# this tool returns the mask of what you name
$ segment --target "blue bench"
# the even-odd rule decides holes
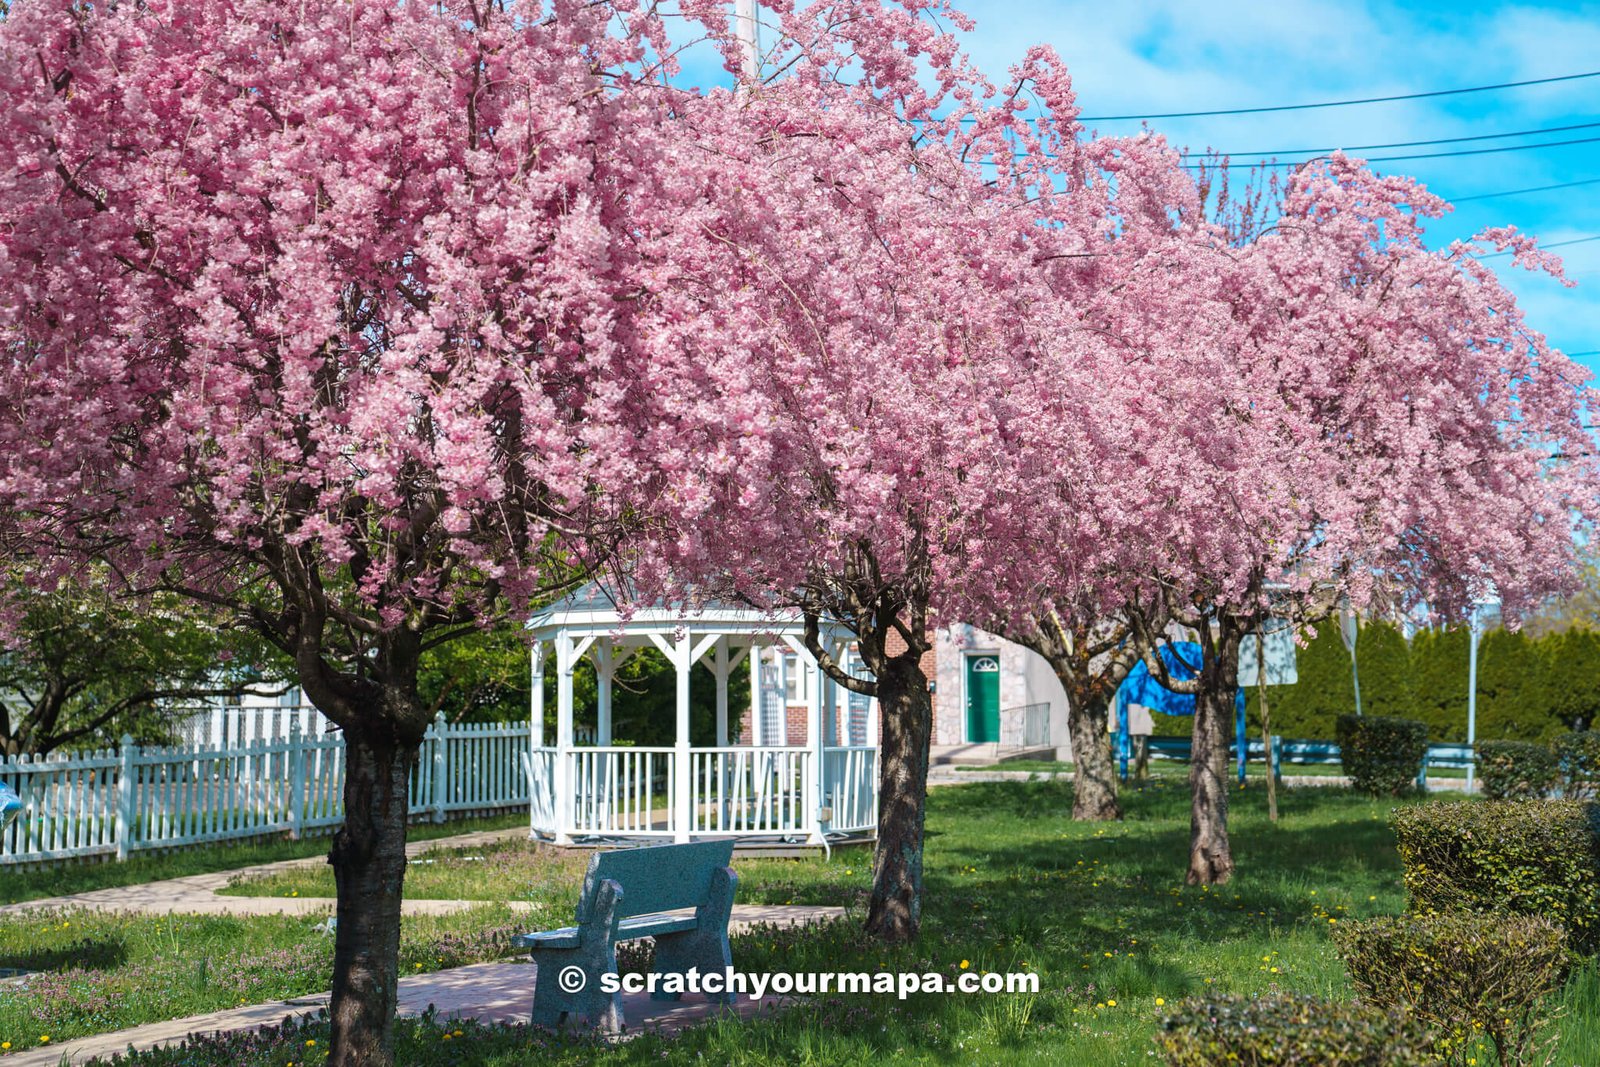
[[[691,969],[721,972],[732,965],[727,931],[738,877],[729,866],[733,845],[731,840],[596,852],[589,862],[572,927],[515,936],[513,945],[530,950],[537,968],[531,1022],[536,1025],[558,1027],[572,1017],[583,1016],[588,1024],[614,1034],[625,1026],[620,994],[601,990],[603,976],[617,974],[615,944],[620,941],[649,937],[655,939],[655,971],[659,974],[686,974]],[[681,995],[653,990],[652,999],[675,1000]],[[724,1003],[732,1002],[733,994],[726,992],[711,999]]]

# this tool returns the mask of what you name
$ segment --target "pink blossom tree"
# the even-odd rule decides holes
[[[966,617],[1020,627],[1036,618],[1043,597],[1093,599],[1119,550],[1106,519],[1120,486],[1108,482],[1128,394],[1101,355],[1109,322],[1166,321],[1167,300],[1145,307],[1116,294],[1155,294],[1165,283],[1156,252],[1186,234],[1169,219],[1164,187],[1182,173],[1175,155],[1150,139],[1084,140],[1066,74],[1048,50],[1034,51],[999,90],[971,75],[940,38],[927,50],[950,56],[949,99],[918,95],[898,83],[869,86],[786,80],[749,93],[740,127],[702,127],[701,139],[754,212],[709,200],[700,225],[721,242],[719,258],[698,273],[704,289],[678,294],[693,303],[677,341],[718,373],[674,384],[674,407],[696,412],[725,402],[727,380],[753,381],[742,426],[702,419],[693,477],[679,481],[669,538],[651,566],[767,604],[799,606],[811,620],[810,651],[841,686],[878,698],[882,725],[878,842],[867,928],[888,941],[915,937],[920,918],[923,815],[932,721],[923,659],[932,624]],[[825,614],[853,633],[870,678],[846,673],[816,636]],[[1045,119],[1023,124],[1011,108],[1025,97],[1046,102]],[[1034,550],[1045,533],[1054,538],[1048,563]]]
[[[1201,460],[1172,506],[1177,520],[1162,531],[1165,564],[1156,574],[1169,615],[1197,632],[1206,662],[1197,679],[1172,685],[1196,692],[1189,882],[1225,882],[1234,867],[1227,832],[1226,748],[1241,639],[1273,612],[1309,620],[1346,597],[1360,609],[1375,602],[1411,607],[1424,602],[1440,617],[1461,617],[1474,598],[1492,585],[1513,617],[1576,580],[1576,531],[1594,521],[1600,483],[1581,412],[1593,401],[1585,372],[1548,346],[1480,255],[1485,251],[1511,251],[1517,264],[1556,271],[1559,265],[1526,238],[1500,229],[1437,251],[1426,249],[1422,222],[1447,206],[1408,179],[1376,176],[1356,162],[1337,157],[1296,173],[1273,189],[1274,219],[1221,245],[1206,299],[1229,310],[1222,331],[1207,337],[1206,389],[1167,395],[1206,428],[1180,445]],[[1134,612],[1150,647],[1160,639],[1147,619]],[[1155,655],[1146,655],[1158,677],[1166,674]]]

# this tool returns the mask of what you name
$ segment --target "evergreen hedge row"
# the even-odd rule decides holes
[[[1552,741],[1565,732],[1592,727],[1600,716],[1600,635],[1584,631],[1566,631],[1533,638],[1524,633],[1495,630],[1484,635],[1479,648],[1477,728],[1478,740]],[[1466,736],[1469,636],[1464,628],[1420,632],[1408,643],[1397,627],[1383,621],[1363,625],[1357,644],[1363,713],[1426,722],[1434,743],[1464,743]],[[1288,738],[1335,741],[1338,716],[1355,711],[1351,664],[1334,619],[1322,622],[1297,654],[1298,684],[1268,687],[1272,732]],[[1192,720],[1156,715],[1158,735],[1188,736]],[[1252,736],[1261,730],[1256,687],[1245,692]]]

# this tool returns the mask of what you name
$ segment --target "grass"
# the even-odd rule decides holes
[[[858,918],[815,930],[761,930],[735,939],[734,961],[744,971],[877,970],[956,973],[961,969],[1038,972],[1043,986],[1036,996],[821,996],[771,1018],[715,1022],[671,1040],[646,1037],[603,1050],[581,1039],[557,1039],[519,1028],[442,1027],[435,1021],[406,1022],[400,1028],[401,1063],[484,1067],[539,1062],[802,1064],[1149,1064],[1163,1008],[1190,994],[1286,990],[1347,997],[1350,990],[1328,934],[1341,921],[1402,910],[1399,864],[1386,820],[1392,804],[1329,788],[1284,790],[1280,824],[1267,823],[1261,790],[1234,793],[1231,823],[1238,873],[1231,885],[1206,890],[1181,884],[1188,836],[1187,797],[1179,782],[1160,779],[1125,793],[1126,821],[1101,826],[1071,822],[1068,781],[974,783],[932,791],[929,802],[924,934],[914,945],[887,949],[861,937]],[[138,1006],[85,1004],[73,1011],[33,998],[0,997],[0,1036],[42,1034],[37,1022],[114,1010],[118,1026],[140,1014],[182,1015],[228,996],[262,999],[327,987],[323,944],[303,920],[128,920],[83,934],[0,923],[0,947],[11,953],[62,950],[81,937],[101,953],[92,972],[111,982],[138,962],[151,969],[125,988]],[[536,899],[552,910],[522,924],[553,926],[571,915],[578,862],[515,844],[478,852],[438,852],[408,870],[407,894]],[[840,852],[830,861],[739,861],[742,901],[845,903],[857,908],[868,881],[864,854]],[[326,1027],[317,1023],[291,1033],[138,1057],[141,1064],[317,1065],[325,1057]],[[1590,964],[1564,990],[1559,1064],[1600,1064],[1600,971]],[[407,928],[411,949],[509,921],[499,910]],[[307,868],[250,888],[314,894],[328,886],[321,871]],[[406,958],[433,968],[438,956]]]
[[[0,882],[0,904],[9,904],[216,872],[291,859],[326,856],[330,843],[327,834],[293,841],[284,836],[198,847],[187,847],[164,853],[136,853],[124,862],[76,860],[8,872]],[[527,812],[521,811],[504,815],[442,823],[419,823],[409,828],[409,838],[414,841],[484,831],[526,827],[528,820]]]
[[[423,854],[408,865],[404,894],[411,899],[494,901],[516,900],[536,903],[548,923],[569,923],[588,856],[578,852],[560,852],[521,841],[506,841],[475,848],[438,848]],[[738,899],[743,903],[849,905],[863,900],[870,886],[871,852],[864,845],[835,849],[832,862],[735,858],[740,880]],[[221,892],[225,895],[318,898],[333,898],[335,887],[331,868],[308,866],[234,881]]]
[[[0,1048],[18,1050],[146,1023],[327,991],[332,970],[333,942],[317,916],[156,916],[74,910],[32,913],[0,922],[0,966],[38,972],[0,990]],[[403,923],[401,961],[403,973],[418,973],[501,957],[509,952],[509,938],[527,924],[503,905],[488,905],[468,912],[438,917],[407,917]]]

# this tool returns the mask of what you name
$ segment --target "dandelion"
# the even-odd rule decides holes
[[[960,968],[964,970],[969,968],[970,964],[968,960],[964,959],[959,963]]]
[[[1154,1002],[1157,1007],[1164,1006],[1165,1002],[1164,998],[1156,997]]]
[[[317,1043],[316,1039],[308,1039],[306,1042],[306,1047],[314,1047]]]
[[[41,1035],[39,1039],[41,1044],[48,1044],[51,1039],[47,1033],[46,1035]]]
[[[1110,1007],[1115,1007],[1117,1002],[1113,999],[1107,1000],[1107,1005]]]

